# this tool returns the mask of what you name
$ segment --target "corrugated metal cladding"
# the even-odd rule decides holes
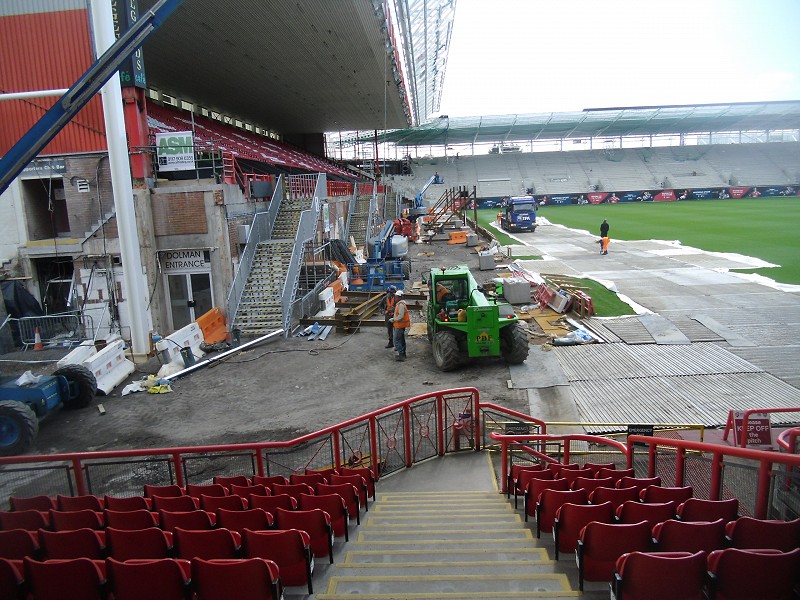
[[[41,11],[0,17],[0,92],[14,92],[69,88],[93,63],[87,13],[84,5],[80,10]],[[106,150],[104,123],[100,97],[95,97],[43,150],[42,154],[57,154]],[[0,154],[4,154],[55,102],[57,98],[34,98],[30,99],[0,102]],[[73,0],[32,1],[33,11],[44,6],[74,6]],[[28,2],[16,2],[11,5],[24,4]],[[9,12],[3,1],[4,12]]]
[[[0,4],[0,17],[37,13],[57,12],[71,10],[83,10],[87,7],[86,0],[3,0]]]

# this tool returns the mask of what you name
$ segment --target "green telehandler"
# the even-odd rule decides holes
[[[526,360],[529,349],[527,332],[509,303],[487,298],[484,288],[479,286],[467,266],[461,265],[452,267],[432,269],[427,280],[429,296],[427,307],[427,332],[437,367],[444,372],[454,370],[469,358],[502,356],[509,364],[520,364]]]

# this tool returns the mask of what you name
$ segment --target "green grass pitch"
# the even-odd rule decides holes
[[[781,283],[800,284],[800,197],[781,198],[691,201],[654,203],[629,203],[574,206],[547,206],[540,208],[539,215],[554,223],[578,229],[584,229],[599,237],[599,225],[606,218],[610,225],[609,237],[613,240],[679,240],[683,245],[716,252],[730,252],[758,258],[780,266],[773,268],[748,269],[741,272],[757,273]],[[497,214],[495,210],[485,212]]]

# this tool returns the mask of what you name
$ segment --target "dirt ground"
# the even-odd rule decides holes
[[[524,412],[529,411],[525,390],[508,390],[509,369],[502,359],[485,359],[471,363],[454,372],[444,373],[436,369],[427,335],[408,337],[408,361],[395,362],[393,349],[385,349],[386,335],[384,327],[366,327],[351,335],[333,332],[322,342],[299,337],[265,343],[174,381],[172,393],[158,394],[139,393],[121,396],[124,383],[86,409],[58,412],[43,422],[31,454],[169,446],[287,440],[410,397],[440,389],[468,386],[478,387],[482,399]],[[481,284],[496,276],[493,271],[479,271],[476,248],[437,242],[430,244],[412,244],[409,253],[412,260],[412,281],[419,281],[423,272],[434,267],[467,264]],[[29,364],[2,362],[0,368],[4,374],[20,374],[29,368],[36,374],[52,373],[54,363]],[[62,357],[67,350],[49,349],[4,355],[0,359],[50,360]],[[160,365],[155,358],[139,366],[129,382],[157,372]],[[412,311],[412,322],[425,322],[424,312]],[[106,412],[102,416],[96,405],[102,404]]]

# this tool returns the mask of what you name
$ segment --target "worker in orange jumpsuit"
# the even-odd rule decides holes
[[[602,237],[598,242],[600,245],[600,254],[603,255],[607,255],[608,253],[608,247],[610,243],[610,238],[606,236],[607,237]]]

